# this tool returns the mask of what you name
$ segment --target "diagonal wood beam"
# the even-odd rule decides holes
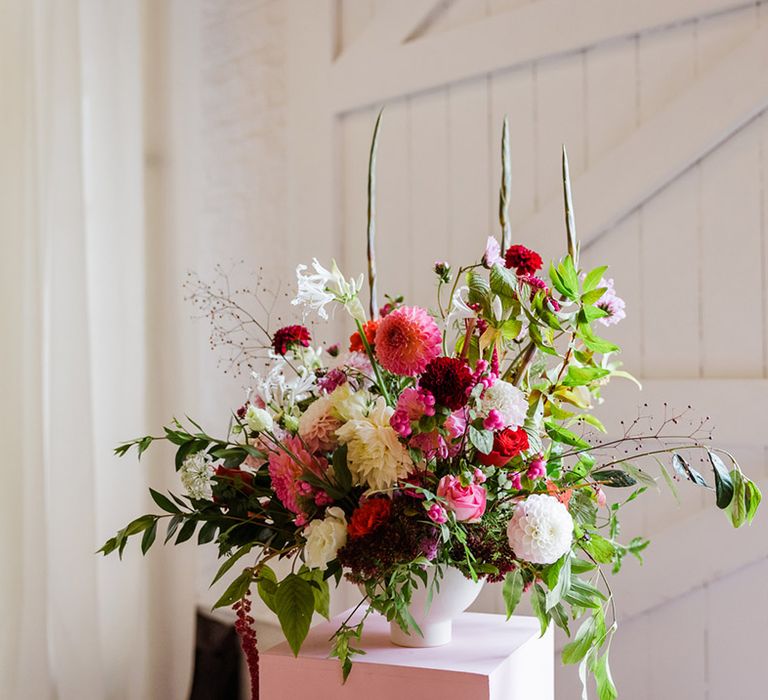
[[[393,50],[404,42],[426,22],[442,5],[446,5],[449,0],[389,0],[369,23],[351,45],[344,48],[341,54],[336,60],[336,66],[355,66],[361,61],[368,61],[379,52]]]
[[[540,0],[451,30],[417,38],[398,45],[435,7],[434,0],[415,0],[409,3],[397,0],[372,21],[368,40],[363,36],[335,62],[330,79],[330,98],[335,111],[339,113],[537,60],[574,52],[613,40],[736,9],[755,5],[747,0],[667,0],[663,2],[639,2],[633,0]]]
[[[583,247],[588,245],[768,107],[768,25],[766,25],[697,79],[664,108],[636,129],[628,138],[573,180],[577,231]],[[552,231],[564,231],[562,197],[558,192],[515,232],[520,239],[532,242],[553,240]],[[558,240],[558,251],[564,247],[565,232]]]

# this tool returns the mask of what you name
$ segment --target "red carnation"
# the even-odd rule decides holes
[[[379,324],[379,320],[371,320],[362,325],[368,345],[373,349],[375,346],[375,338],[377,329]],[[350,352],[365,352],[365,348],[360,333],[357,331],[350,336],[350,344],[349,348]]]
[[[534,275],[536,271],[542,268],[543,262],[539,254],[521,245],[513,245],[506,251],[505,258],[505,264],[507,268],[515,268],[518,275]]]
[[[453,410],[457,410],[463,407],[467,401],[467,394],[473,383],[473,375],[466,361],[459,358],[437,357],[428,364],[420,380],[420,387],[431,392],[437,403]]]
[[[349,537],[361,537],[374,531],[389,519],[391,511],[391,501],[387,498],[372,498],[367,500],[352,513],[347,529],[347,533]]]
[[[311,339],[309,331],[306,327],[299,325],[292,325],[278,329],[273,336],[273,347],[275,352],[280,355],[285,355],[289,349],[297,345],[308,347],[310,343]]]
[[[521,428],[514,430],[507,428],[502,431],[498,432],[494,435],[494,442],[492,451],[488,454],[477,453],[477,458],[482,465],[500,467],[505,465],[513,458],[529,448],[528,434]]]

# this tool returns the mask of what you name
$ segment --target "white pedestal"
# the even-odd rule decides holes
[[[285,642],[261,654],[261,700],[282,700],[305,698],[316,700],[462,700],[554,700],[553,636],[550,630],[544,638],[539,638],[539,624],[536,618],[516,616],[505,622],[504,616],[465,612],[454,620],[453,641],[446,646],[431,648],[400,648],[389,641],[389,624],[380,615],[371,615],[366,622],[363,638],[356,646],[365,650],[366,655],[355,657],[352,671],[345,685],[341,685],[341,672],[338,660],[327,658],[331,644],[328,639],[346,617],[345,613],[312,629],[297,659]]]

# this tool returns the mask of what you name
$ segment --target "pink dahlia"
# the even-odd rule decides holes
[[[414,376],[424,371],[429,362],[440,354],[441,336],[438,326],[432,317],[423,308],[403,306],[396,309],[380,321],[375,337],[376,353],[379,361],[384,368],[393,373],[408,376]]]
[[[409,443],[410,447],[421,450],[428,461],[436,457],[442,459],[446,459],[449,455],[448,446],[443,436],[436,430],[425,433],[420,433],[412,437]]]
[[[291,454],[282,449],[274,448],[269,454],[269,472],[272,483],[272,487],[281,503],[290,511],[297,514],[302,514],[298,499],[310,495],[305,493],[307,486],[301,479],[305,469],[319,473],[325,470],[327,463],[325,459],[313,456],[306,450],[302,441],[299,437],[287,436],[283,441],[284,446]]]
[[[417,421],[424,416],[433,416],[435,412],[435,399],[427,390],[410,387],[404,390],[399,397],[395,411],[390,420],[390,424],[401,436],[406,437],[411,434],[411,421]]]

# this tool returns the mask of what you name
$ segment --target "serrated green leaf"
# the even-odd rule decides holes
[[[496,263],[490,271],[489,277],[490,279],[490,290],[495,294],[512,299],[517,297],[517,277],[512,271]]]
[[[265,565],[260,568],[257,580],[257,590],[262,600],[272,612],[276,613],[275,596],[278,588],[276,575],[270,567]]]
[[[297,656],[310,627],[311,621],[315,606],[315,600],[312,586],[306,580],[295,574],[290,574],[279,584],[275,598],[275,606],[277,615],[286,638],[295,656]]]

